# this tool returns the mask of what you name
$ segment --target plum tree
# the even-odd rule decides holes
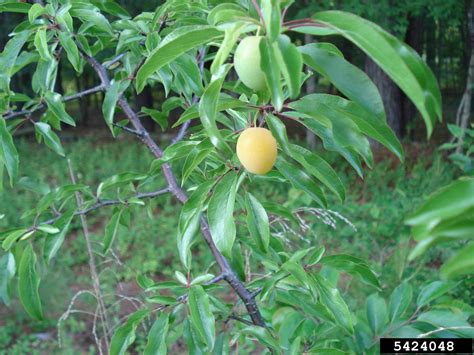
[[[346,12],[322,11],[309,18],[289,21],[284,18],[291,1],[269,0],[235,1],[167,0],[154,11],[131,16],[116,1],[38,1],[34,4],[9,0],[0,2],[0,12],[18,12],[20,19],[0,56],[0,185],[5,174],[14,185],[22,172],[15,143],[18,126],[31,125],[37,139],[59,154],[58,159],[68,156],[71,146],[63,147],[59,133],[67,125],[77,125],[64,104],[91,95],[104,94],[102,110],[105,123],[113,135],[129,134],[145,145],[154,160],[138,172],[117,172],[94,186],[76,182],[71,168],[72,183],[46,189],[23,184],[39,194],[37,207],[25,212],[17,224],[0,233],[0,299],[9,304],[14,281],[20,301],[31,318],[43,318],[41,296],[51,262],[65,247],[70,230],[78,226],[72,219],[115,206],[99,240],[86,241],[91,270],[95,270],[94,259],[111,254],[118,239],[131,235],[122,231],[135,221],[129,213],[143,213],[148,200],[170,193],[182,206],[176,230],[176,257],[180,262],[173,281],[154,280],[138,271],[136,279],[143,291],[137,298],[141,307],[121,324],[111,324],[108,320],[120,318],[111,314],[122,298],[109,295],[102,299],[99,281],[106,263],[97,263],[97,273],[93,276],[93,294],[98,301],[96,319],[103,325],[92,328],[100,353],[123,354],[152,319],[155,323],[148,332],[147,354],[164,354],[171,342],[186,343],[189,353],[227,353],[233,345],[245,354],[267,346],[272,353],[341,353],[327,348],[327,343],[355,353],[376,353],[374,339],[396,328],[414,335],[415,323],[407,324],[405,311],[409,305],[390,305],[396,311],[389,317],[378,316],[386,313],[385,301],[373,296],[367,304],[367,317],[351,310],[330,274],[320,271],[326,267],[362,280],[376,292],[381,290],[378,276],[364,260],[343,254],[327,255],[319,239],[301,243],[306,224],[294,205],[265,200],[265,196],[254,184],[259,181],[278,182],[286,192],[290,186],[304,194],[304,208],[323,210],[327,205],[327,193],[344,200],[345,188],[338,173],[324,157],[327,149],[340,155],[362,176],[364,167],[374,164],[369,138],[379,142],[403,160],[403,148],[387,123],[380,92],[363,71],[346,60],[334,44],[325,42],[329,35],[342,35],[372,58],[412,100],[425,121],[429,134],[442,112],[441,95],[433,74],[416,52],[374,24]],[[62,96],[55,85],[57,74],[67,67],[81,75],[87,70],[96,76],[96,86]],[[344,96],[324,94],[300,95],[306,77],[303,65],[330,81]],[[179,128],[171,142],[149,133],[142,121],[149,115],[166,130],[170,111],[179,107],[183,112],[174,126]],[[311,130],[322,141],[319,151],[311,151],[290,140],[285,121]],[[159,107],[144,107],[137,113],[129,102],[146,87],[164,91],[166,98]],[[18,85],[10,85],[23,70],[35,71],[27,95],[12,90]],[[235,143],[238,158],[249,173],[265,174],[275,165],[274,175],[255,178],[243,170],[229,169],[235,158]],[[289,32],[293,38],[302,33],[321,37],[316,42],[302,46],[290,39]],[[406,286],[396,292],[392,303],[411,299]],[[237,85],[228,75],[233,65],[243,85]],[[200,242],[210,253],[193,252]],[[198,254],[206,265],[192,260]],[[150,234],[150,246],[155,236]]]
[[[265,75],[260,66],[261,58],[259,47],[262,37],[260,36],[247,36],[239,44],[236,49],[234,57],[234,66],[238,76],[243,83],[250,88],[256,91],[260,91],[265,90],[266,86]]]
[[[271,170],[275,163],[277,155],[277,146],[276,141],[271,132],[267,128],[253,127],[245,130],[241,133],[238,139],[236,149],[238,158],[247,171],[256,174],[265,174]]]

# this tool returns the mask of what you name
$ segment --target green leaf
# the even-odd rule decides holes
[[[313,44],[309,44],[299,48],[304,58],[305,64],[309,66],[320,73],[331,81],[337,89],[350,99],[358,104],[367,111],[375,116],[380,120],[385,121],[385,115],[384,106],[378,90],[367,74],[338,55],[325,49]]]
[[[307,26],[302,25],[297,27],[291,28],[291,32],[292,31],[300,33],[313,35],[318,36],[322,36],[337,35],[339,32],[333,29],[325,27]]]
[[[247,25],[246,23],[237,22],[230,27],[225,29],[224,39],[220,46],[218,51],[215,56],[210,69],[212,74],[216,74],[219,70],[221,65],[225,63],[228,57],[235,45],[240,35],[245,29]]]
[[[48,236],[45,241],[44,254],[49,263],[55,256],[57,252],[63,243],[66,235],[69,230],[69,227],[75,212],[74,210],[70,210],[62,215],[59,220],[55,223],[55,227],[62,229],[57,235]]]
[[[334,192],[341,202],[345,200],[345,188],[339,176],[333,168],[320,156],[298,145],[291,144],[290,146],[292,158],[299,162],[305,169],[308,172],[319,180],[332,191]]]
[[[10,184],[13,185],[14,181],[16,181],[18,175],[19,161],[19,156],[13,141],[12,135],[10,133],[7,128],[5,120],[0,118],[0,165],[5,165],[7,171],[10,178]]]
[[[105,16],[100,13],[99,9],[87,2],[83,3],[77,2],[73,2],[72,5],[73,5],[70,11],[71,16],[79,18],[83,23],[87,24],[91,24],[99,30],[104,32],[109,35],[113,36],[112,28],[109,22]]]
[[[201,184],[191,195],[182,208],[179,220],[178,229],[178,236],[177,238],[178,250],[181,261],[186,269],[190,269],[191,254],[190,250],[194,240],[194,238],[199,229],[201,213],[205,201],[210,190],[214,184],[213,180],[208,182]]]
[[[124,210],[125,209],[116,209],[109,222],[105,228],[103,247],[103,253],[106,254],[110,249],[117,235],[120,228],[121,217]]]
[[[190,313],[190,317],[192,324],[201,338],[207,345],[209,351],[212,351],[215,341],[215,321],[214,316],[210,309],[209,297],[201,286],[194,286],[190,288],[188,296],[188,304]]]
[[[232,246],[233,246],[236,234],[236,228],[233,213],[237,187],[238,175],[231,171],[218,182],[210,199],[208,209],[208,217],[211,235],[219,251],[220,251],[226,255],[231,255]]]
[[[379,335],[384,327],[387,323],[388,319],[387,312],[387,306],[384,299],[376,292],[368,297],[367,302],[367,317],[370,327],[375,335]]]
[[[14,277],[16,270],[15,258],[11,252],[7,252],[7,253],[3,255],[0,259],[0,298],[6,306],[10,305],[10,289],[9,284],[12,278]]]
[[[261,57],[261,61],[260,65],[262,70],[264,73],[267,85],[270,91],[273,105],[277,111],[281,111],[283,104],[284,99],[283,94],[282,86],[280,77],[281,71],[275,52],[274,45],[277,46],[277,44],[272,44],[270,40],[266,38],[261,38],[259,46]]]
[[[37,31],[35,35],[34,42],[34,44],[42,60],[46,61],[50,61],[52,58],[51,53],[48,47],[47,39],[46,34],[46,27],[40,27]]]
[[[224,23],[229,23],[233,22],[240,21],[247,18],[248,20],[248,15],[246,11],[240,6],[236,4],[230,3],[223,3],[216,6],[209,12],[207,20],[208,20],[208,23],[215,26]]]
[[[429,225],[430,229],[434,228],[440,221],[456,216],[473,207],[474,207],[474,178],[464,178],[456,181],[444,188],[437,191],[411,216],[405,222],[410,225],[415,226],[424,224]]]
[[[60,41],[61,45],[65,50],[69,61],[73,67],[77,71],[75,72],[80,72],[81,70],[80,60],[80,56],[78,48],[76,44],[73,39],[71,34],[67,32],[62,31],[58,33],[58,37]]]
[[[450,311],[442,310],[435,310],[437,309],[421,314],[417,319],[418,322],[422,322],[430,324],[436,328],[452,328],[446,330],[446,332],[453,333],[455,336],[465,338],[474,338],[474,330],[471,324],[466,320],[462,314],[456,313]]]
[[[59,138],[53,130],[52,132],[50,125],[46,123],[42,122],[35,122],[35,129],[38,134],[43,137],[45,144],[59,155],[64,157],[65,155],[64,151]]]
[[[29,38],[30,32],[29,30],[25,30],[15,34],[5,45],[3,51],[0,56],[0,76],[5,75],[9,79],[11,73],[14,66],[16,60],[23,46]]]
[[[201,163],[204,159],[208,157],[210,153],[214,151],[212,145],[209,140],[206,139],[197,145],[193,147],[186,159],[183,166],[182,180],[181,184],[183,185],[191,174]]]
[[[281,21],[280,0],[261,0],[261,4],[263,16],[265,23],[267,35],[271,42],[275,42],[280,33],[281,27]]]
[[[28,12],[28,19],[31,24],[35,21],[34,20],[46,12],[44,7],[40,4],[38,3],[36,3],[32,5]]]
[[[148,341],[143,354],[146,355],[167,355],[166,337],[168,332],[169,324],[169,315],[165,313],[158,317],[150,330],[148,334]]]
[[[194,48],[207,43],[221,36],[221,32],[211,26],[204,26],[196,25],[194,26],[185,26],[175,30],[165,37],[158,47],[154,50],[137,73],[136,82],[137,91],[141,92],[146,84],[146,80],[154,73],[164,66],[183,54]]]
[[[24,238],[26,236],[30,236],[33,232],[34,234],[34,230],[29,232],[28,231],[27,229],[15,229],[7,232],[3,233],[2,237],[4,238],[2,244],[2,248],[5,250],[10,250],[13,245],[20,237]]]
[[[205,90],[199,104],[199,112],[201,121],[205,130],[208,135],[211,142],[215,147],[231,155],[232,151],[221,135],[216,123],[217,105],[223,82],[227,73],[230,68],[230,64],[225,66],[221,66],[219,73],[214,76],[212,81]]]
[[[159,124],[163,131],[168,127],[168,115],[160,111],[154,109],[150,109],[142,106],[141,111],[143,112],[150,116],[155,122]]]
[[[445,264],[443,264],[440,270],[440,273],[443,278],[449,279],[458,277],[464,275],[474,274],[474,243],[470,243],[469,245],[465,247],[459,252],[454,256],[448,260]]]
[[[19,265],[18,274],[18,291],[20,300],[27,313],[33,318],[40,320],[43,318],[42,308],[38,290],[40,282],[36,269],[36,256],[30,243],[28,244],[23,252]]]
[[[291,41],[289,37],[285,35],[279,35],[277,42],[277,46],[278,50],[275,50],[276,58],[279,64],[280,69],[287,84],[290,98],[294,99],[299,96],[302,83],[302,79],[303,61],[302,56],[295,45]]]
[[[364,260],[350,255],[341,254],[337,255],[331,255],[323,257],[319,262],[324,265],[343,271],[360,279],[365,283],[374,287],[378,289],[382,289],[381,288],[379,281],[375,273]]]
[[[430,135],[437,118],[441,119],[441,94],[434,75],[429,68],[414,50],[401,42],[378,26],[355,15],[339,11],[327,11],[317,13],[313,18],[317,21],[333,29],[356,45],[374,60],[393,80],[411,100],[420,112],[426,124],[428,135]]]
[[[111,340],[110,347],[110,355],[121,355],[125,354],[128,347],[134,342],[136,337],[135,333],[136,329],[140,323],[149,313],[148,309],[143,309],[137,311],[129,316],[126,323],[119,327],[115,332]]]
[[[5,0],[7,1],[3,1],[0,5],[0,13],[5,12],[23,13],[26,14],[28,13],[30,8],[31,8],[31,4],[23,2],[20,2],[16,0]]]
[[[226,97],[222,97],[222,94],[216,105],[216,112],[232,109],[246,107],[247,103],[244,102],[237,99]],[[199,105],[192,105],[182,114],[178,120],[173,126],[173,128],[178,126],[182,124],[187,121],[191,120],[200,116],[199,111]]]
[[[190,319],[187,317],[184,321],[184,330],[183,335],[186,342],[187,348],[189,354],[201,355],[206,354],[206,348],[205,344],[201,341],[199,336],[194,328]]]
[[[422,288],[418,296],[417,300],[417,304],[418,308],[422,307],[426,305],[450,291],[455,288],[459,284],[451,282],[435,281]]]
[[[319,94],[314,94],[312,95],[308,95],[304,98],[308,103],[312,101],[313,105],[321,104],[331,108],[335,112],[351,120],[362,133],[374,139],[379,142],[396,155],[402,162],[404,158],[403,148],[398,139],[386,122],[385,118],[378,117],[362,108],[362,107],[355,103],[335,95]]]
[[[347,306],[345,302],[339,293],[338,289],[332,287],[330,283],[320,275],[312,275],[316,283],[320,296],[321,303],[327,307],[332,313],[335,319],[337,324],[351,334],[355,333],[354,332],[352,321],[352,315]]]
[[[413,290],[411,286],[408,282],[404,282],[395,288],[391,295],[389,303],[389,318],[392,323],[398,319],[403,315],[410,305],[412,298],[413,294]]]
[[[114,120],[114,115],[118,100],[126,89],[127,89],[130,84],[129,80],[122,81],[122,80],[115,81],[114,79],[109,87],[106,92],[102,107],[102,111],[106,122],[109,127],[113,133],[112,127]]]
[[[55,234],[59,232],[60,230],[57,228],[53,226],[46,224],[42,224],[37,227],[38,232],[39,231],[41,231],[47,234]]]
[[[310,98],[305,97],[298,101],[290,103],[289,106],[300,112],[296,113],[287,112],[286,115],[298,117],[300,122],[322,139],[325,149],[338,152],[347,160],[361,177],[363,176],[361,163],[358,154],[362,157],[370,168],[373,163],[373,158],[369,142],[354,122],[349,118],[341,115],[330,106],[323,102],[319,101],[317,106]]]
[[[253,326],[249,326],[241,330],[241,333],[254,337],[258,340],[258,342],[274,350],[276,354],[279,354],[281,348],[278,343],[272,336],[268,330],[266,328]]]
[[[254,196],[247,192],[246,197],[245,204],[247,212],[247,223],[250,233],[252,237],[257,243],[259,247],[264,253],[268,252],[268,247],[270,239],[270,235],[269,222],[268,216],[264,208],[260,203]]]
[[[52,92],[47,92],[44,97],[50,111],[58,120],[75,127],[75,123],[72,117],[66,112],[62,98],[60,94]]]
[[[316,202],[320,205],[324,207],[326,206],[326,199],[321,189],[304,170],[290,163],[280,156],[277,159],[276,166],[278,170],[283,176],[289,180],[294,187],[302,190],[306,193]]]

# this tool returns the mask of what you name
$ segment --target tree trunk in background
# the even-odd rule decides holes
[[[428,65],[435,74],[436,72],[436,58],[437,54],[436,47],[436,24],[432,16],[426,17],[425,26],[425,42],[426,46],[425,49],[427,60]]]
[[[387,116],[387,121],[389,125],[398,137],[401,137],[403,129],[402,104],[402,94],[400,89],[395,84],[380,68],[377,64],[368,57],[366,57],[365,64],[365,70],[368,76],[370,77],[377,87],[381,95]]]
[[[471,52],[465,90],[463,95],[457,112],[456,123],[461,127],[462,135],[458,138],[456,152],[460,154],[463,150],[464,136],[470,120],[471,114],[472,93],[474,82],[474,2],[470,1],[466,1],[465,4],[468,17],[468,22],[467,20]]]
[[[424,34],[425,24],[425,15],[423,14],[418,16],[408,15],[408,26],[407,31],[405,37],[405,42],[414,49],[422,56],[423,54],[423,48],[425,36]],[[401,135],[404,136],[407,134],[408,127],[413,120],[417,113],[417,109],[407,96],[402,92],[402,107],[403,123],[401,129]]]
[[[313,150],[316,146],[316,137],[314,133],[312,133],[308,128],[306,131],[306,141],[307,147],[311,150]],[[316,80],[315,75],[312,75],[311,77],[307,79],[306,84],[306,94],[311,94],[315,92],[316,90]],[[304,40],[305,44],[308,44],[313,42],[313,36],[306,34],[305,33]]]

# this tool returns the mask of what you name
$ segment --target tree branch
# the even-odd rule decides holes
[[[87,208],[78,210],[73,216],[81,216],[86,215],[93,211],[94,211],[103,207],[115,205],[126,204],[128,200],[102,200]],[[142,199],[153,198],[170,192],[168,188],[164,188],[156,191],[143,193],[138,193],[131,198]],[[61,218],[62,214],[58,214],[57,216],[46,221],[39,223],[42,224],[46,224],[50,225],[54,223]],[[29,229],[28,232],[34,229],[34,228]]]
[[[252,294],[239,279],[229,264],[227,260],[220,252],[217,248],[212,238],[206,218],[201,215],[201,229],[203,236],[211,251],[221,271],[221,273],[225,275],[224,278],[242,300],[252,320],[253,324],[260,326],[265,327],[265,323]],[[158,159],[162,157],[163,151],[151,137],[147,130],[143,126],[139,117],[132,109],[123,95],[117,102],[137,132],[144,132],[139,138],[148,148],[153,155]],[[188,198],[187,194],[182,190],[169,164],[166,163],[161,166],[162,171],[167,182],[169,190],[181,203],[185,203]],[[96,72],[100,79],[102,85],[107,89],[110,84],[110,80],[106,68],[93,57],[88,55],[83,49],[79,42],[75,42],[78,46],[80,53]]]
[[[82,98],[82,97],[96,93],[104,90],[105,88],[102,84],[75,94],[63,97],[62,101],[65,102],[71,101]],[[43,103],[39,105],[34,109],[28,110],[23,110],[15,112],[10,112],[3,116],[3,119],[8,120],[23,116],[30,116],[35,112],[42,109],[46,108],[46,105]]]

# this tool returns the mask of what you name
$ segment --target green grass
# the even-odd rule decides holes
[[[445,258],[450,252],[439,249],[429,253],[421,260],[408,264],[405,259],[411,247],[410,231],[403,223],[404,218],[430,194],[456,177],[455,168],[441,156],[426,149],[417,149],[417,156],[410,156],[406,165],[398,165],[383,157],[372,171],[368,170],[364,182],[340,160],[334,160],[347,186],[347,199],[343,204],[330,197],[330,208],[349,219],[356,226],[357,232],[341,220],[333,230],[313,216],[307,216],[307,222],[311,228],[307,231],[298,230],[300,237],[292,242],[306,245],[325,245],[328,254],[345,253],[369,259],[375,270],[380,274],[384,293],[388,295],[399,280],[409,277],[415,282],[436,278],[437,261]],[[79,221],[75,219],[72,231],[47,272],[42,266],[43,281],[40,289],[47,319],[41,322],[30,321],[16,300],[9,309],[0,306],[0,323],[3,327],[0,336],[0,349],[8,349],[8,353],[32,353],[46,351],[53,353],[72,353],[76,350],[88,351],[93,340],[89,335],[90,319],[85,316],[71,316],[62,326],[63,349],[57,349],[56,321],[66,309],[73,295],[81,289],[90,289],[87,255]],[[180,207],[171,196],[162,196],[150,202],[151,208],[132,207],[130,229],[121,235],[115,246],[120,263],[115,258],[99,259],[104,293],[136,294],[138,290],[133,280],[138,273],[147,274],[155,278],[170,278],[175,270],[182,270],[175,246],[175,230]],[[80,183],[89,184],[93,192],[101,180],[109,176],[125,171],[146,172],[152,160],[147,151],[134,141],[124,140],[103,142],[95,137],[65,143]],[[18,145],[21,158],[20,175],[32,177],[52,187],[69,182],[67,162],[43,146],[23,140]],[[29,225],[31,218],[20,219],[21,214],[38,203],[38,195],[20,186],[2,191],[0,202],[0,229]],[[260,199],[288,205],[295,208],[310,205],[309,201],[297,191],[284,185],[258,183],[250,187]],[[354,280],[340,279],[351,307],[358,307],[367,294],[374,291]],[[109,208],[88,215],[95,246],[103,236],[104,226],[113,211]],[[194,248],[196,272],[205,272],[212,259],[203,242]],[[83,296],[75,307],[93,311],[94,305],[90,296]],[[129,304],[111,308],[116,315],[115,320],[132,310]],[[40,341],[37,333],[48,333],[48,340]],[[462,293],[460,297],[469,298],[471,294]]]

